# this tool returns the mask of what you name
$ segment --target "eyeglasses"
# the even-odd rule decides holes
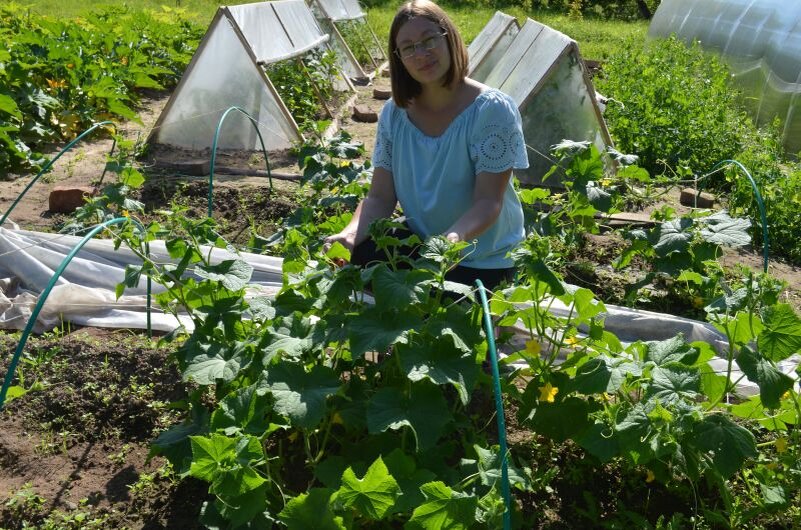
[[[447,34],[447,32],[443,32],[443,33],[430,36],[419,41],[404,45],[394,50],[399,57],[403,59],[408,59],[414,56],[418,50],[425,52],[432,50],[439,46],[444,38]]]

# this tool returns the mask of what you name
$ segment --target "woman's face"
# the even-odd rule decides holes
[[[402,26],[398,32],[396,40],[396,48],[404,65],[411,76],[422,85],[435,84],[441,84],[443,78],[447,73],[451,65],[451,61],[446,38],[442,29],[438,24],[424,17],[416,17],[411,19]]]

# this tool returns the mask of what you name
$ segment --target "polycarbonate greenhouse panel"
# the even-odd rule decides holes
[[[279,102],[269,89],[267,82],[226,17],[219,17],[219,23],[214,25],[170,100],[156,126],[154,142],[199,151],[211,146],[220,117],[230,106],[237,106],[250,113],[257,122],[267,150],[287,148],[300,138],[297,129],[282,111]],[[241,113],[234,111],[226,119],[220,133],[218,147],[224,149],[261,149],[258,137],[250,121]]]
[[[783,144],[789,153],[798,153],[801,149],[801,57],[801,1],[795,0],[663,0],[653,17],[649,31],[650,37],[666,37],[673,33],[686,42],[699,41],[704,48],[718,52],[731,67],[733,75],[746,95],[746,101],[757,123],[763,125],[778,117],[783,121]]]
[[[329,36],[324,34],[310,10],[303,0],[279,0],[281,1],[255,3],[227,7],[260,62],[268,64],[299,56],[327,41]]]
[[[517,104],[523,119],[523,129],[530,165],[529,169],[515,171],[515,175],[525,184],[540,185],[543,177],[555,163],[550,153],[552,146],[564,140],[592,141],[601,152],[612,143],[596,103],[594,89],[586,74],[576,43],[565,35],[533,20],[528,19],[486,77],[485,83],[510,95]],[[544,184],[551,187],[562,187],[558,173]]]
[[[316,0],[330,20],[336,22],[344,20],[355,20],[366,16],[359,5],[358,0]]]
[[[520,29],[515,17],[497,11],[471,43],[468,48],[469,61],[468,72],[469,77],[484,83],[490,72],[508,49]]]

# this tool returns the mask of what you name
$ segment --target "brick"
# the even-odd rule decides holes
[[[680,202],[683,206],[702,208],[712,208],[715,202],[715,197],[711,193],[705,192],[698,193],[694,188],[686,188],[681,191],[680,198]]]
[[[96,188],[89,186],[56,186],[51,191],[49,197],[49,211],[55,213],[71,213],[84,204],[86,198],[90,197],[96,194]]]
[[[371,110],[366,106],[362,105],[356,105],[353,109],[353,119],[356,121],[366,123],[373,123],[378,121],[378,116],[376,112]]]
[[[373,93],[373,98],[381,100],[386,100],[390,98],[392,94],[390,89],[374,88]]]

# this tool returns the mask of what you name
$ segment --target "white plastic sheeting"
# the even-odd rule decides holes
[[[34,330],[41,333],[65,322],[98,327],[145,329],[146,325],[146,279],[142,279],[137,288],[129,288],[118,301],[115,295],[116,285],[123,281],[126,265],[142,263],[138,257],[125,248],[114,249],[113,241],[95,239],[88,242],[68,266],[46,300]],[[0,228],[0,329],[24,329],[40,295],[66,256],[81,239],[80,237]],[[639,340],[665,340],[682,333],[687,341],[705,341],[721,354],[727,349],[726,338],[709,324],[671,315],[607,305],[603,317],[606,330],[612,332],[625,344]],[[254,267],[247,296],[273,296],[281,288],[283,259],[241,252],[238,256]],[[180,325],[176,319],[155,309],[152,316],[152,326],[154,330],[169,331]],[[151,242],[151,258],[158,263],[171,261],[163,242]],[[778,364],[779,368],[793,378],[800,359],[797,355]],[[566,318],[572,310],[556,300],[548,304],[549,310],[557,316]],[[515,343],[521,350],[529,335],[529,330],[521,324],[515,327]],[[210,249],[213,263],[236,258],[234,254],[216,248]],[[738,391],[746,395],[758,394],[758,386],[744,378],[738,386]],[[709,363],[716,372],[726,373],[726,359],[719,357]],[[180,318],[181,322],[191,331],[193,323],[187,318]],[[737,380],[742,375],[736,368],[732,379]]]
[[[68,265],[45,302],[34,329],[38,332],[51,329],[64,322],[100,327],[146,329],[146,279],[142,279],[137,288],[127,288],[124,295],[117,301],[115,293],[116,285],[123,281],[126,265],[141,264],[141,260],[131,251],[122,247],[115,250],[112,240],[94,239],[89,241]],[[0,227],[0,285],[4,289],[0,296],[0,329],[22,329],[26,326],[40,294],[46,287],[63,260],[83,238],[77,236],[13,230]],[[241,256],[254,268],[249,292],[250,296],[275,294],[282,284],[281,259],[242,252]],[[152,313],[152,326],[154,330],[169,331],[176,328],[178,323],[171,315],[163,314],[156,305]],[[172,262],[163,242],[151,242],[151,258],[158,263]],[[237,257],[223,249],[207,249],[203,252],[211,252],[211,260],[215,263]],[[181,319],[188,329],[192,329],[191,320]],[[154,293],[159,291],[159,287],[154,285]]]
[[[700,41],[703,47],[720,53],[729,64],[733,74],[747,96],[746,100],[759,124],[770,122],[777,116],[783,120],[783,143],[788,152],[797,154],[801,149],[801,3],[797,0],[662,0],[652,20],[649,30],[650,37],[666,37],[673,33],[686,42]]]
[[[486,26],[486,34],[472,50],[476,55],[473,75],[475,79],[509,94],[517,104],[523,119],[523,131],[528,151],[530,168],[514,173],[523,184],[540,185],[543,177],[555,163],[550,156],[551,147],[565,139],[577,141],[590,141],[603,152],[612,142],[596,101],[595,92],[580,55],[576,42],[560,32],[530,19],[516,33],[506,17],[496,14]],[[561,187],[558,175],[545,182],[546,186]]]
[[[330,36],[324,32],[303,0],[279,0],[219,8],[185,73],[152,130],[149,142],[198,151],[211,147],[217,126],[223,113],[232,106],[240,107],[256,120],[267,150],[287,149],[302,138],[297,125],[261,66],[301,56],[312,49],[329,46]],[[230,113],[220,132],[218,146],[222,149],[259,150],[261,146],[256,131],[248,118],[239,112]],[[348,57],[338,54],[339,66],[347,76],[358,69]],[[348,80],[342,80],[336,88],[342,90],[353,89]]]

